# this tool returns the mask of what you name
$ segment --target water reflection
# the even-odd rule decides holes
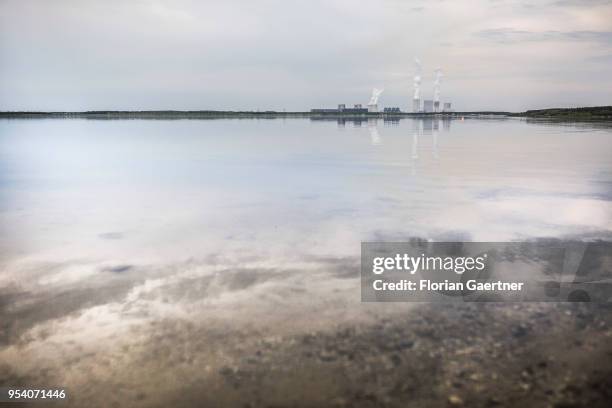
[[[368,122],[368,129],[370,134],[371,142],[372,146],[379,145],[382,141],[382,140],[378,131],[377,122],[379,121],[376,119],[370,119]]]
[[[374,319],[388,309],[358,308],[360,242],[370,240],[398,241],[416,236],[434,240],[461,239],[480,241],[502,241],[537,237],[610,238],[612,230],[612,131],[605,127],[543,125],[517,120],[450,120],[435,118],[393,121],[333,119],[327,120],[103,121],[69,120],[0,121],[0,320],[3,324],[0,339],[0,376],[46,381],[55,376],[82,390],[82,396],[103,390],[85,387],[74,373],[87,372],[100,385],[119,377],[124,383],[181,366],[184,360],[180,347],[188,349],[200,376],[204,367],[227,363],[210,348],[234,338],[243,346],[260,340],[264,333],[294,332],[329,327],[339,321]],[[152,350],[170,356],[162,370],[134,360]]]
[[[476,237],[486,231],[503,239],[526,235],[571,234],[587,230],[607,229],[609,221],[611,129],[530,124],[523,121],[468,120],[451,124],[450,119],[430,118],[402,120],[390,126],[383,120],[341,120],[351,124],[343,130],[337,128],[338,118],[328,120],[248,121],[15,121],[2,123],[0,191],[2,202],[0,241],[4,259],[25,259],[24,255],[62,261],[68,245],[73,253],[91,254],[104,259],[125,252],[127,257],[175,251],[179,258],[197,253],[200,239],[214,247],[225,241],[248,243],[268,235],[271,225],[294,239],[309,230],[319,235],[329,227],[354,237],[345,241],[349,247],[381,230],[394,234],[388,227],[401,218],[405,223],[395,230],[418,230],[429,236],[435,231],[454,230]],[[159,246],[159,251],[146,251],[146,240]],[[539,211],[550,205],[560,207],[554,214]],[[288,237],[279,237],[274,243],[283,246]],[[419,177],[405,184],[406,174]]]

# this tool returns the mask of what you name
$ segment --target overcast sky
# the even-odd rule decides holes
[[[411,104],[415,56],[423,62],[422,98],[431,98],[433,70],[439,66],[443,69],[442,101],[451,101],[457,110],[522,110],[532,108],[612,104],[612,1],[550,0],[536,2],[495,0],[402,1],[308,0],[122,1],[0,0],[0,110],[176,109],[305,110],[314,107],[332,107],[339,103],[367,103],[373,86],[386,88],[378,104],[408,109]]]

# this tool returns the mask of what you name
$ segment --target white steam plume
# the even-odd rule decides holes
[[[369,102],[369,105],[375,105],[378,103],[378,99],[382,93],[383,93],[384,89],[381,89],[373,88],[372,94],[371,98]]]
[[[414,86],[414,99],[420,99],[420,92],[421,76],[422,66],[420,60],[417,58],[415,58],[415,65]]]
[[[440,99],[440,85],[441,79],[443,75],[441,69],[436,67],[435,71],[434,88],[434,101],[439,103]]]

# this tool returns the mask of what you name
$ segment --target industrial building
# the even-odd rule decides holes
[[[328,114],[340,113],[347,114],[361,114],[368,113],[368,109],[362,107],[362,104],[355,104],[353,108],[346,108],[346,104],[339,104],[337,109],[311,109],[311,113]]]
[[[401,112],[399,107],[385,107],[383,111],[385,113],[399,113]]]
[[[358,114],[367,113],[368,109],[362,107],[362,104],[355,104],[353,108],[346,108],[345,105],[339,105],[339,107],[338,111],[342,113],[351,113]]]
[[[427,113],[431,113],[435,111],[433,109],[434,105],[434,101],[432,100],[424,100],[423,107],[423,112]]]

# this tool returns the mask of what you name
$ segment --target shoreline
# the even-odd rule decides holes
[[[202,119],[243,118],[247,119],[308,118],[315,120],[364,120],[373,119],[396,120],[414,118],[422,119],[431,118],[446,119],[471,118],[520,118],[533,120],[597,122],[606,121],[612,121],[612,106],[600,106],[598,107],[566,108],[557,108],[534,110],[530,110],[523,112],[489,111],[424,112],[378,112],[354,113],[295,111],[275,111],[271,110],[259,111],[190,110],[140,110],[136,111],[118,110],[72,111],[0,111],[0,118],[14,119],[57,118],[69,119],[74,118],[97,119]]]
[[[437,113],[414,113],[410,112],[392,113],[385,113],[381,112],[357,114],[353,113],[322,113],[300,112],[251,111],[155,111],[95,111],[73,112],[0,112],[0,118],[67,118],[112,119],[116,118],[121,119],[165,119],[169,118],[184,119],[247,118],[261,118],[265,119],[288,118],[335,119],[358,119],[363,120],[374,119],[431,118],[453,118],[483,116],[510,117],[512,113],[506,112],[467,112]]]

